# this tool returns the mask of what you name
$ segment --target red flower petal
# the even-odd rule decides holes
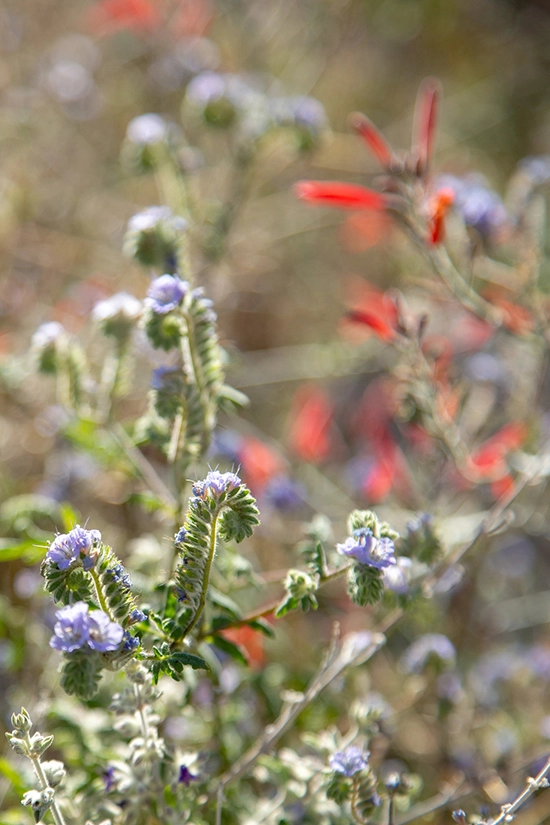
[[[331,403],[323,391],[314,387],[306,387],[300,389],[295,396],[289,440],[293,449],[302,460],[315,463],[323,460],[329,455],[331,448],[331,431],[333,411]]]
[[[440,83],[435,78],[427,78],[420,86],[417,98],[415,110],[413,140],[413,149],[418,153],[419,168],[421,173],[426,172],[432,157],[438,105],[441,89]]]
[[[346,314],[346,318],[352,322],[362,324],[368,327],[380,337],[383,341],[392,341],[395,337],[395,331],[383,317],[374,314],[365,310],[351,310]]]
[[[284,472],[285,464],[282,458],[277,452],[257,438],[245,437],[239,451],[239,457],[244,477],[255,494],[259,494],[265,485],[271,478]]]
[[[356,113],[351,116],[350,120],[353,127],[364,139],[370,151],[383,168],[388,169],[391,167],[394,158],[394,154],[390,145],[375,125],[364,115],[360,113]]]
[[[371,503],[375,504],[380,502],[387,497],[391,490],[393,484],[395,472],[394,466],[380,458],[376,460],[363,484],[362,491],[366,499]]]
[[[302,200],[344,209],[365,209],[382,210],[387,207],[387,198],[382,194],[373,190],[358,185],[336,182],[300,181],[295,186],[295,193]]]
[[[161,17],[154,5],[146,0],[101,0],[87,12],[87,22],[90,29],[101,35],[110,34],[122,29],[128,29],[140,32],[152,30],[160,24]]]

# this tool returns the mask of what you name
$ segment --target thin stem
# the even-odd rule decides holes
[[[110,352],[105,359],[97,395],[97,409],[98,419],[102,422],[107,422],[111,417],[113,405],[114,397],[119,384],[122,367],[127,347],[127,341],[116,340],[116,352]]]
[[[545,787],[547,783],[547,777],[550,773],[550,757],[544,767],[535,778],[528,778],[526,788],[518,795],[514,801],[501,807],[501,813],[492,823],[492,825],[500,825],[500,823],[509,822],[513,819],[516,812],[535,792]]]
[[[43,790],[51,787],[48,782],[41,764],[40,757],[38,756],[28,756],[32,763],[37,776],[41,784]],[[49,807],[56,825],[65,825],[63,816],[57,805],[57,803],[54,796]],[[26,737],[29,748],[31,748],[31,742],[29,734],[27,732]]]
[[[132,441],[124,429],[120,424],[116,423],[109,427],[109,431],[117,441],[141,478],[149,485],[150,490],[156,494],[163,502],[166,506],[172,510],[176,505],[176,501],[170,490],[158,475],[150,463]]]

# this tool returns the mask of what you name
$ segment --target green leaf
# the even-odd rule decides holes
[[[174,652],[167,660],[169,664],[178,662],[185,666],[191,666],[194,670],[199,669],[209,670],[209,667],[206,661],[198,655],[185,652]]]
[[[219,591],[211,585],[208,592],[209,597],[211,601],[215,606],[224,610],[234,619],[239,620],[242,618],[242,612],[238,604],[228,596]]]
[[[208,641],[217,648],[228,654],[233,659],[243,665],[248,667],[248,661],[242,648],[236,644],[220,636],[215,636],[209,637]]]
[[[27,788],[27,785],[22,777],[9,761],[4,758],[0,757],[0,774],[4,776],[13,786],[16,792],[20,794],[24,793]]]
[[[36,542],[32,541],[19,541],[13,538],[8,538],[4,539],[0,539],[0,562],[10,561],[16,559],[23,559],[27,564],[32,564],[42,559],[46,551],[46,546],[37,546]]]

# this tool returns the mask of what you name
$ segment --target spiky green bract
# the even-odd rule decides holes
[[[318,588],[318,578],[300,570],[289,570],[284,583],[286,594],[283,600],[274,613],[278,618],[284,616],[289,612],[300,608],[304,611],[311,609],[316,610],[318,606],[316,595],[315,595]]]
[[[329,781],[325,789],[326,794],[329,799],[331,799],[339,805],[341,805],[350,798],[352,784],[351,780],[340,773],[334,772]]]
[[[80,601],[99,607],[110,616],[110,618],[125,627],[135,623],[130,614],[138,608],[131,591],[129,579],[117,556],[110,547],[101,543],[93,566],[88,570],[83,569],[81,560],[75,560],[66,570],[60,570],[56,564],[47,558],[42,562],[41,573],[45,581],[45,588],[57,603],[70,604]]]
[[[216,315],[212,308],[212,302],[204,296],[203,288],[198,288],[192,291],[184,304],[188,326],[188,334],[194,356],[195,377],[199,386],[206,389],[211,399],[217,403],[219,394],[223,383],[223,374],[221,352],[215,327]]]
[[[99,682],[101,678],[102,662],[100,653],[89,650],[75,651],[65,656],[61,669],[61,685],[65,692],[84,700],[90,699],[97,693]]]
[[[395,542],[399,537],[399,533],[391,528],[389,524],[385,522],[381,522],[373,511],[367,510],[353,510],[348,517],[348,529],[349,535],[353,535],[354,531],[364,528],[369,528],[372,532],[375,538],[388,538]]]
[[[224,541],[240,541],[251,535],[259,520],[259,513],[254,499],[247,488],[241,484],[230,490],[220,493],[203,487],[200,481],[193,490],[198,493],[190,499],[184,525],[175,538],[175,547],[180,560],[174,576],[176,588],[184,609],[176,623],[171,637],[179,641],[189,633],[198,621],[206,601],[211,566],[215,555],[218,533]]]
[[[44,579],[46,591],[51,594],[55,602],[67,605],[79,601],[90,603],[94,600],[93,585],[88,574],[80,566],[74,565],[65,570],[60,570],[56,565],[45,558],[41,566],[41,573]]]
[[[106,545],[102,544],[95,566],[92,571],[95,579],[96,587],[100,588],[105,603],[98,606],[111,616],[112,620],[117,622],[125,628],[129,625],[134,623],[130,615],[138,607],[130,588],[129,580],[123,569],[120,561],[111,548]]]
[[[372,771],[368,768],[353,776],[353,784],[352,801],[354,813],[358,814],[363,822],[367,822],[370,818],[373,812],[380,804],[380,800],[376,793],[376,777]]]
[[[184,326],[182,316],[177,310],[164,314],[155,313],[151,308],[146,308],[143,315],[142,324],[147,336],[153,347],[167,351],[178,348],[184,334]]]
[[[353,602],[360,606],[372,605],[379,601],[383,596],[384,588],[382,573],[379,569],[366,565],[356,563],[349,569],[348,580],[348,592]]]

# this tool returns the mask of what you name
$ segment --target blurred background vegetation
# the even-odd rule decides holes
[[[291,95],[314,95],[325,107],[332,131],[312,152],[303,152],[289,136],[277,135],[261,145],[223,257],[218,261],[196,259],[201,279],[218,312],[220,334],[232,357],[231,380],[251,397],[241,430],[267,440],[286,441],[294,391],[305,381],[321,379],[342,408],[354,404],[359,392],[355,372],[381,373],[388,358],[371,338],[362,348],[360,366],[347,348],[339,359],[340,325],[348,284],[357,275],[380,287],[411,283],[423,273],[423,265],[398,236],[355,239],[343,230],[340,212],[309,209],[295,200],[290,187],[300,177],[368,182],[376,170],[360,139],[346,125],[350,111],[365,111],[396,147],[408,146],[416,89],[426,74],[440,78],[444,88],[436,168],[458,174],[476,169],[500,192],[522,156],[550,153],[550,2],[517,0],[157,0],[128,18],[104,15],[101,4],[76,0],[0,2],[0,352],[4,357],[0,386],[0,499],[36,492],[66,502],[121,551],[162,552],[158,542],[170,529],[128,502],[131,484],[125,472],[102,468],[59,437],[59,412],[48,380],[31,375],[25,355],[36,326],[53,319],[89,339],[88,316],[95,302],[122,289],[143,297],[150,280],[145,272],[122,255],[122,241],[128,219],[139,210],[162,200],[152,177],[130,172],[119,160],[128,121],[145,112],[156,112],[183,128],[188,145],[182,158],[193,197],[212,207],[232,194],[226,133],[206,130],[181,109],[186,84],[204,69],[260,75],[266,87]],[[39,626],[49,608],[42,599],[36,562],[43,552],[6,561],[0,569],[0,712],[3,720],[38,685],[47,697],[56,664],[42,677],[44,633]],[[307,650],[318,633],[327,639],[331,618],[344,612],[337,591],[327,596],[331,609],[313,623],[300,616],[290,620],[284,662],[297,688],[303,686]],[[327,474],[313,467],[303,477],[318,508],[341,518],[357,501],[343,482],[337,456]],[[275,570],[296,562],[282,550],[299,538],[302,514],[293,522],[274,521],[257,545],[258,566]],[[401,754],[421,755],[435,768],[441,755],[440,731],[420,717],[399,732]],[[533,583],[549,581],[547,560],[541,558],[512,585],[501,567],[485,574],[493,597],[526,595]],[[449,627],[483,650],[479,621],[457,631],[468,585],[453,602],[440,605]],[[339,718],[342,699],[333,698],[326,706],[312,708],[302,727],[313,729]],[[141,413],[150,375],[142,373],[124,404],[123,418]],[[375,678],[403,708],[408,703],[382,655]],[[269,717],[269,691],[287,678],[272,665],[263,687]],[[45,537],[64,525],[56,510],[38,525]],[[26,525],[14,525],[5,509],[0,513],[5,536],[24,535]],[[432,615],[417,616],[417,628],[429,628]],[[361,628],[361,611],[355,611],[349,626]],[[535,722],[526,740],[537,742]],[[341,465],[352,458],[343,447]],[[513,541],[503,548],[513,556]],[[502,727],[495,716],[495,736]]]

